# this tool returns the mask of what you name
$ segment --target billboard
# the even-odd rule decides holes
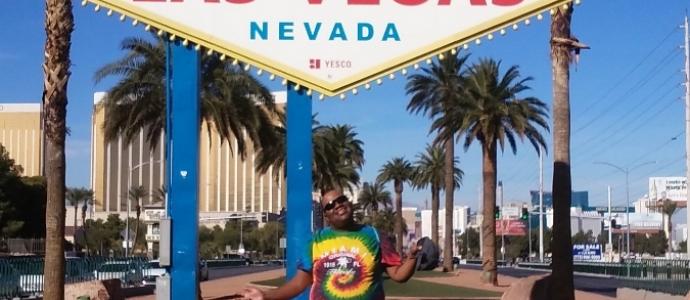
[[[490,39],[505,34],[529,23],[529,18],[544,19],[541,14],[561,5],[568,5],[568,0],[295,0],[270,1],[266,0],[83,0],[82,5],[93,3],[95,11],[107,10],[107,15],[118,14],[121,20],[132,19],[132,24],[155,32],[171,40],[177,40],[204,46],[204,53],[221,53],[246,64],[260,74],[266,71],[329,96],[349,91],[356,93],[358,88],[368,88],[386,78],[394,79],[397,74],[406,75],[408,66],[424,62],[450,50],[454,51],[481,43],[482,38]]]
[[[525,221],[519,220],[496,220],[496,235],[499,236],[503,235],[504,236],[525,236],[527,233],[527,227]]]
[[[578,261],[591,261],[602,260],[601,244],[573,244],[573,260]]]
[[[649,177],[649,196],[651,200],[668,199],[675,201],[687,201],[687,184],[686,177]]]

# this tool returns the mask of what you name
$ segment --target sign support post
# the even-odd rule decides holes
[[[287,86],[287,171],[287,216],[286,223],[287,253],[287,278],[290,279],[295,276],[298,266],[302,264],[309,249],[312,232],[312,146],[312,100],[303,87],[295,89],[296,85],[290,81]],[[295,299],[308,299],[309,289],[308,289]]]
[[[168,214],[172,220],[171,261],[170,273],[171,279],[171,291],[172,299],[197,299],[198,295],[197,287],[198,267],[198,189],[200,102],[199,97],[199,66],[200,62],[199,53],[190,46],[183,46],[180,40],[168,45],[167,83],[168,99],[167,105],[166,128],[168,129],[166,142],[168,179],[167,185],[168,191]]]

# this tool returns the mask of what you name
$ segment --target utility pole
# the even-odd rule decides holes
[[[538,213],[539,219],[539,256],[540,262],[544,262],[544,236],[543,227],[543,197],[544,193],[543,174],[543,150],[541,146],[539,148],[539,215]]]
[[[528,217],[527,222],[528,226],[528,261],[531,261],[532,248],[531,229],[531,216],[532,212],[530,207],[528,204]]]
[[[505,228],[506,230],[505,221],[505,215],[502,211],[503,207],[504,207],[503,198],[503,188],[502,181],[498,181],[498,186],[500,194],[500,206],[499,211],[501,211],[501,224],[502,229],[501,234],[501,251],[502,259],[505,263]]]
[[[685,180],[690,179],[690,157],[686,154],[690,153],[690,38],[688,38],[688,17],[686,14],[683,26],[685,30],[685,104],[685,174]],[[690,224],[690,206],[686,209],[688,224]],[[688,193],[686,201],[690,200],[690,193]],[[688,255],[690,255],[690,247],[686,247],[687,249]]]
[[[479,227],[479,248],[480,246],[479,253],[480,259],[484,260],[483,259],[483,214],[484,210],[483,205],[482,190],[482,186],[481,183],[478,187],[479,212],[482,212],[477,214],[476,222],[478,223]],[[481,220],[479,220],[480,218],[479,217],[481,216]]]
[[[610,252],[607,254],[611,255],[612,249],[612,231],[613,231],[611,211],[611,187],[610,184],[607,188],[608,192],[608,219],[609,223],[608,238],[607,252]]]

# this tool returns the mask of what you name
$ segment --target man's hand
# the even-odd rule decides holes
[[[242,294],[244,298],[242,299],[253,300],[264,300],[264,293],[260,290],[256,288],[248,287],[246,287]]]
[[[409,247],[408,253],[407,254],[407,258],[416,258],[418,253],[421,251],[422,247],[423,246],[417,245],[417,241],[413,241]]]

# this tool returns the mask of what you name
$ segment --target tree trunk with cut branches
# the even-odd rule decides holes
[[[551,299],[574,300],[573,264],[570,217],[571,195],[570,132],[569,66],[571,58],[572,46],[558,41],[565,40],[571,40],[570,24],[572,16],[572,5],[568,5],[567,8],[559,7],[552,16],[551,31],[551,54],[553,78],[553,118],[554,122],[553,129],[554,146],[553,187],[552,185],[554,214],[552,254],[553,259],[550,292]]]
[[[65,266],[64,257],[65,209],[65,149],[67,90],[71,64],[69,56],[73,26],[72,4],[70,0],[45,0],[45,23],[46,37],[43,68],[44,74],[44,86],[42,100],[43,108],[45,143],[45,165],[47,193],[46,214],[46,249],[44,273],[44,299],[63,299],[64,295]]]

